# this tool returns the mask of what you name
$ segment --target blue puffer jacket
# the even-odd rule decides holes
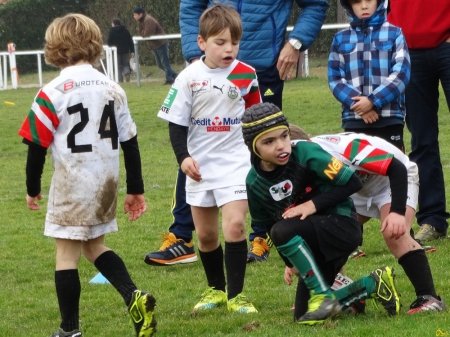
[[[284,46],[286,31],[294,0],[231,0],[221,1],[232,5],[241,15],[243,26],[243,34],[240,44],[238,59],[251,65],[259,72],[268,69],[277,61],[279,53]],[[213,5],[214,1],[210,0],[181,0],[180,9],[180,26],[182,38],[182,49],[184,58],[188,61],[199,57],[202,53],[197,44],[199,18],[205,9]],[[289,35],[289,38],[296,38],[302,42],[302,50],[307,49],[315,39],[325,19],[329,5],[326,0],[295,0],[297,4],[302,10],[293,30]]]

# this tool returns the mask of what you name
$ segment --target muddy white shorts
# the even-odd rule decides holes
[[[118,231],[118,227],[116,218],[108,223],[100,224],[92,226],[64,226],[48,222],[48,221],[45,222],[45,226],[44,235],[49,237],[74,240],[85,241],[93,239],[109,233]]]

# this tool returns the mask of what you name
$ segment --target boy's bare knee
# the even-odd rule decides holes
[[[244,239],[245,239],[246,232],[245,225],[246,224],[241,221],[231,221],[225,225],[224,226],[224,234],[226,241],[233,242],[240,241]]]
[[[90,240],[82,243],[82,252],[86,259],[92,263],[96,262],[95,261],[98,257],[100,255],[109,249],[102,244]]]

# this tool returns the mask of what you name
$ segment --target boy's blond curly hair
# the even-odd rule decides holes
[[[63,17],[57,18],[48,26],[45,35],[46,43],[44,49],[44,54],[46,63],[63,68],[67,66],[73,65],[81,61],[85,61],[95,65],[102,56],[103,49],[101,31],[95,22],[87,16],[80,14],[69,14]]]

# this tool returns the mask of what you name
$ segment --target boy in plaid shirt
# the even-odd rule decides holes
[[[348,132],[358,132],[382,138],[404,151],[403,132],[405,114],[404,95],[404,90],[410,79],[410,61],[406,42],[401,29],[387,22],[387,0],[340,0],[350,19],[350,27],[335,34],[332,44],[328,62],[328,76],[329,86],[333,94],[342,105],[342,127]]]

